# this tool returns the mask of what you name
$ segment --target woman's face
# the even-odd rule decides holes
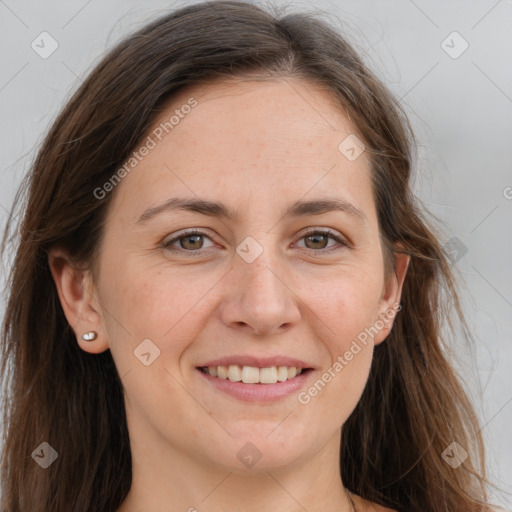
[[[129,170],[115,188],[93,283],[99,318],[99,342],[111,351],[124,387],[127,417],[134,457],[181,456],[207,467],[242,471],[254,465],[259,469],[304,463],[327,446],[337,446],[341,427],[359,401],[368,377],[374,345],[387,336],[399,297],[403,275],[385,281],[382,250],[370,178],[369,159],[348,119],[338,110],[330,93],[298,79],[259,81],[246,79],[212,84],[182,91],[166,109],[141,144],[137,165]],[[236,382],[237,368],[228,369],[229,379],[220,379],[218,366],[240,365],[245,380],[286,379],[273,384]],[[212,205],[179,208],[181,201],[216,203]],[[293,378],[293,369],[278,368],[299,366],[310,369]],[[214,376],[208,376],[199,368],[209,366]],[[189,230],[201,233],[185,236]],[[277,370],[257,370],[275,366]]]

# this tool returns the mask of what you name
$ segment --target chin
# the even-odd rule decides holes
[[[254,432],[254,421],[252,431],[247,429],[239,429],[237,433],[227,427],[227,429],[233,436],[228,443],[219,443],[215,452],[211,454],[211,443],[208,451],[210,460],[214,461],[215,465],[225,471],[230,471],[242,474],[251,474],[288,467],[300,458],[304,453],[305,442],[297,434],[291,435],[290,431],[283,430],[282,435],[277,434],[279,422],[273,422],[272,428],[261,429],[259,434]]]

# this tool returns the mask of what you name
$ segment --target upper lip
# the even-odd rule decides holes
[[[274,356],[260,357],[248,355],[233,355],[211,360],[200,365],[197,367],[210,367],[236,365],[264,368],[275,366],[295,367],[304,369],[307,368],[313,368],[312,365],[301,360],[285,356],[278,355]]]

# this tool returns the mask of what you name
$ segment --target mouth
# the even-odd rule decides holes
[[[312,368],[305,368],[290,366],[276,366],[264,367],[233,365],[221,365],[217,366],[208,366],[196,367],[199,371],[214,378],[242,384],[260,384],[264,385],[273,384],[294,380],[299,376],[312,371]]]
[[[196,368],[200,380],[207,385],[205,389],[222,394],[243,402],[252,402],[269,403],[290,397],[299,392],[314,377],[315,368],[310,362],[280,354],[237,354],[201,362]]]

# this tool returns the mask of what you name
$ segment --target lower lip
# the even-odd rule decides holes
[[[253,402],[270,402],[275,401],[297,392],[303,385],[313,371],[312,369],[304,370],[297,376],[288,380],[271,384],[247,384],[240,382],[234,382],[229,380],[211,376],[198,369],[197,370],[200,374],[217,389],[231,396],[244,401]]]

